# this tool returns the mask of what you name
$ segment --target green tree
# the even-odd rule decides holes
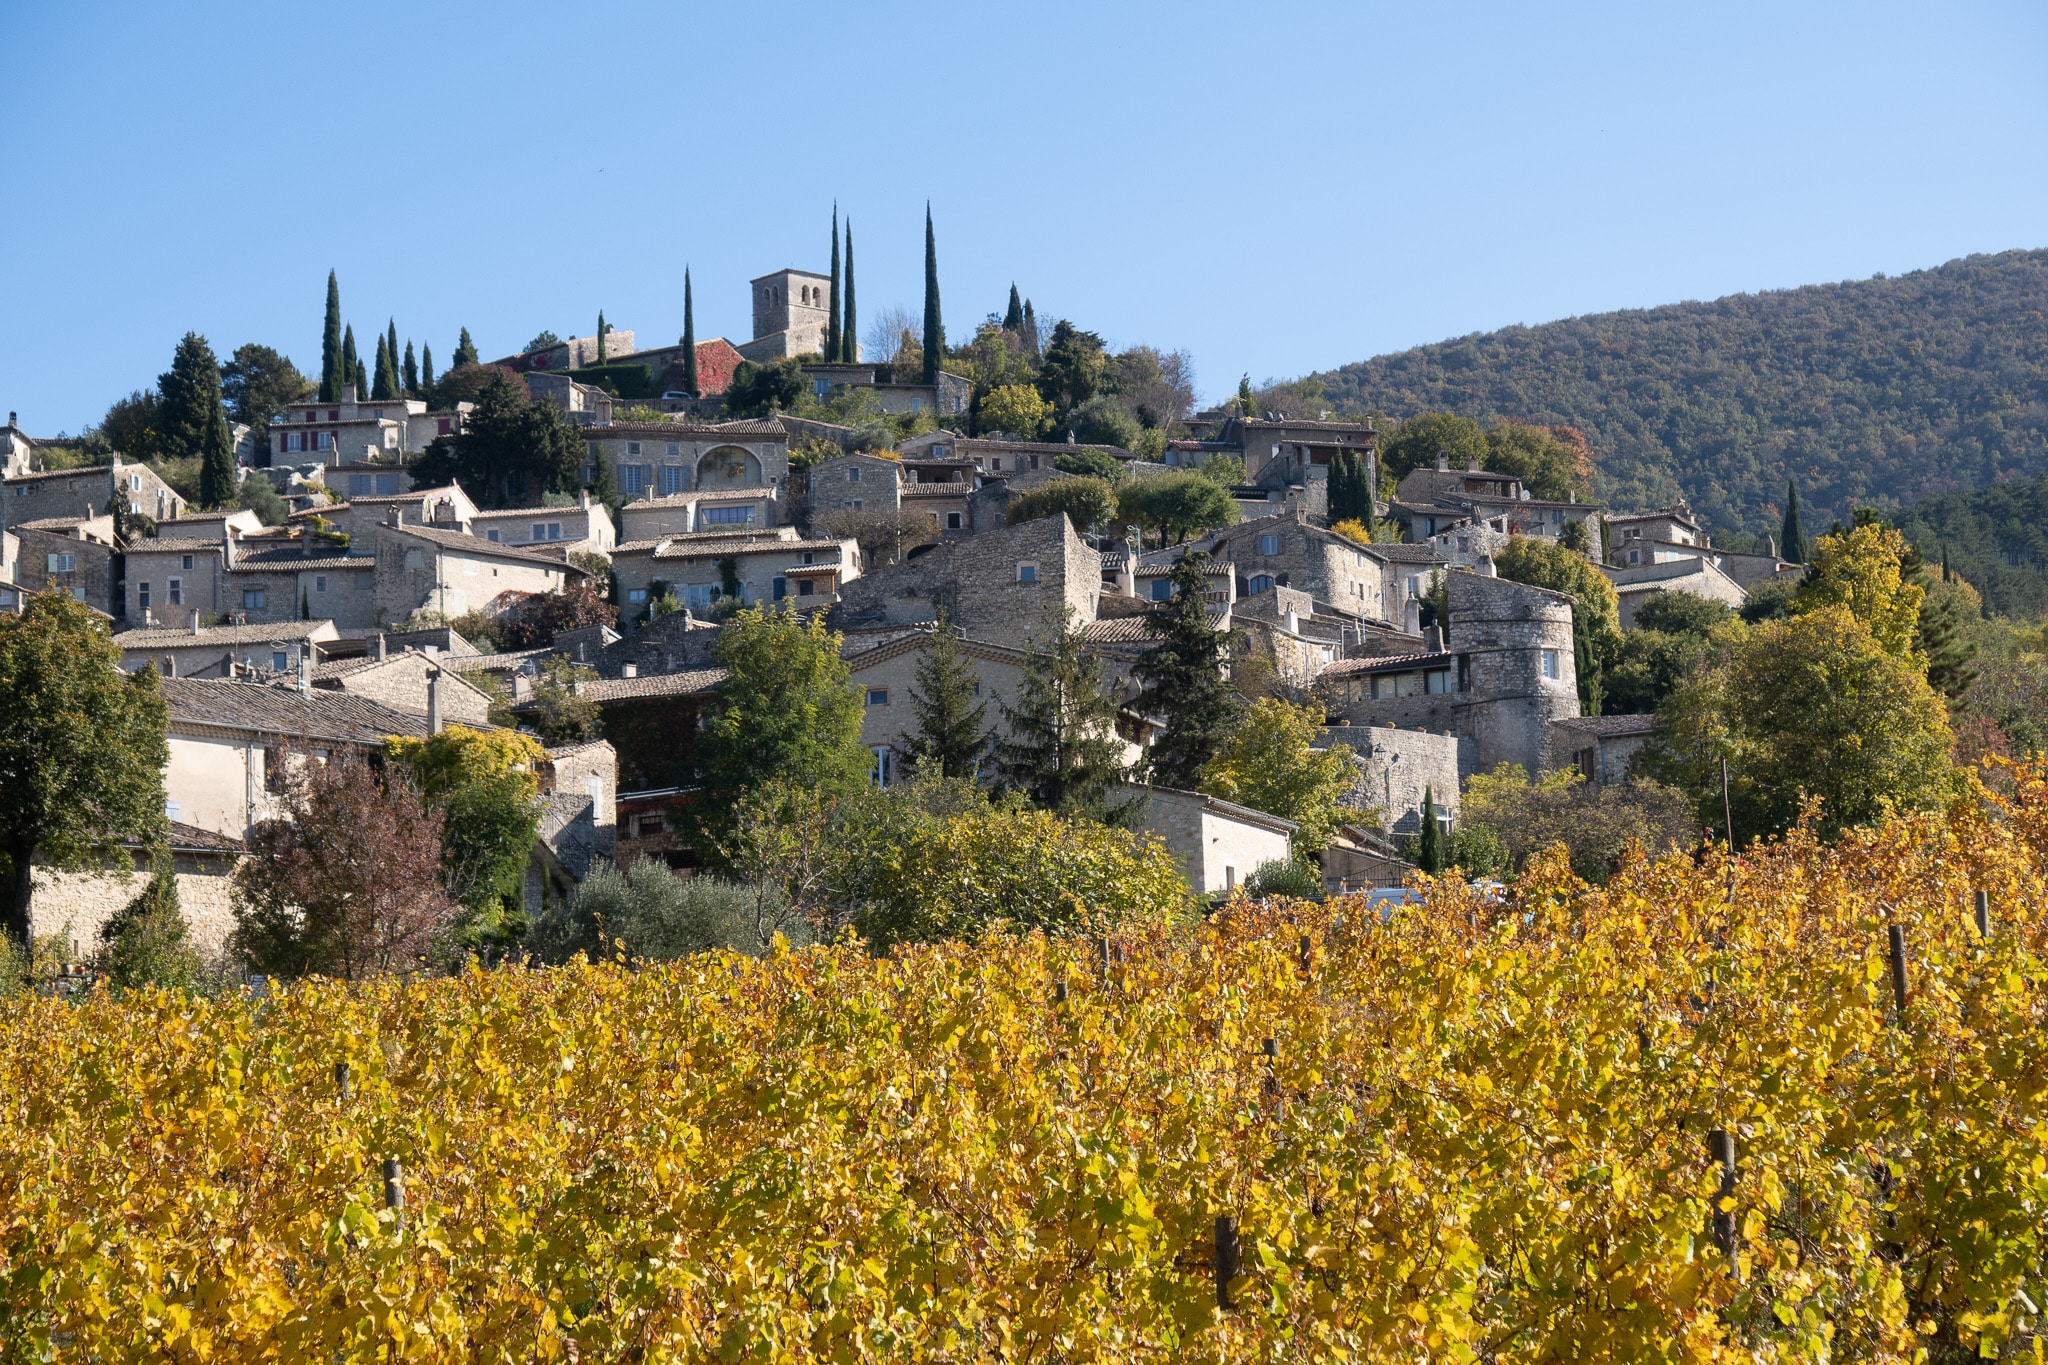
[[[1820,803],[1820,830],[1827,837],[1877,818],[1886,806],[1927,809],[1943,805],[1955,791],[1946,708],[1914,662],[1889,650],[1847,607],[1825,604],[1793,617],[1725,635],[1720,659],[1684,682],[1658,711],[1658,731],[1646,758],[1653,773],[1689,794],[1703,823],[1721,825],[1721,760],[1729,767],[1729,795],[1738,841],[1784,832],[1797,820],[1803,798]]]
[[[608,329],[602,308],[598,312],[596,337],[597,343],[597,364],[601,367],[607,363],[607,342],[606,338]]]
[[[541,808],[537,770],[545,755],[532,736],[505,730],[480,731],[456,724],[426,738],[389,738],[385,745],[387,760],[409,780],[429,808],[443,813],[443,887],[465,910],[456,928],[471,947],[504,947],[522,937],[527,926],[522,903],[524,876],[537,837]]]
[[[222,408],[221,370],[205,337],[188,331],[177,346],[170,370],[159,376],[156,424],[163,459],[203,458],[207,452],[214,413]]]
[[[1650,714],[1709,658],[1711,637],[1737,618],[1726,605],[1688,592],[1668,591],[1655,594],[1637,610],[1634,628],[1621,637],[1613,662],[1605,671],[1606,695],[1603,710],[1609,714]]]
[[[231,360],[221,367],[221,390],[233,419],[261,431],[268,428],[273,419],[283,414],[291,403],[304,401],[315,394],[315,386],[286,358],[270,347],[249,343],[237,348]]]
[[[401,393],[397,354],[385,336],[379,336],[371,396],[373,401],[394,402],[400,398]]]
[[[1781,528],[1779,556],[1791,563],[1806,564],[1811,548],[1803,524],[1800,511],[1796,478],[1788,478],[1786,501]]]
[[[937,263],[931,211],[928,201],[927,212],[925,254],[925,283],[923,345],[923,384],[935,385],[945,357],[945,339],[941,313]]]
[[[1248,373],[1241,377],[1240,384],[1236,399],[1236,404],[1238,415],[1246,420],[1256,417],[1256,403]]]
[[[1191,471],[1174,471],[1127,480],[1118,490],[1118,517],[1123,522],[1158,530],[1162,543],[1184,541],[1192,534],[1237,523],[1240,508],[1227,490]]]
[[[783,607],[741,608],[722,626],[713,656],[730,674],[720,690],[720,709],[707,721],[695,747],[700,786],[685,819],[702,837],[697,850],[704,855],[727,829],[733,807],[745,791],[775,779],[829,796],[865,783],[874,760],[861,743],[864,707],[840,653],[841,636],[826,629],[818,614],[804,621],[786,603]]]
[[[458,343],[452,363],[452,367],[460,367],[466,365],[475,365],[480,363],[480,357],[467,329],[463,326],[460,330]]]
[[[1572,500],[1579,489],[1590,487],[1593,471],[1591,452],[1582,434],[1567,426],[1549,427],[1514,421],[1497,422],[1485,434],[1484,468],[1492,472],[1515,476],[1536,499]]]
[[[413,467],[415,481],[431,486],[456,481],[483,507],[513,507],[537,504],[545,494],[568,492],[576,486],[586,448],[577,429],[566,421],[552,402],[529,402],[524,385],[509,373],[490,367],[451,371],[443,388],[469,372],[483,376],[472,409],[459,432],[432,442]]]
[[[0,724],[0,857],[8,874],[6,932],[16,945],[27,950],[33,865],[38,861],[56,870],[87,871],[125,854],[126,840],[160,845],[165,830],[161,773],[168,760],[167,713],[152,669],[121,674],[121,650],[91,610],[64,592],[54,589],[30,595],[20,615],[0,614]]]
[[[1273,697],[1255,700],[1202,773],[1200,788],[1216,796],[1296,822],[1294,849],[1297,858],[1318,858],[1342,825],[1341,799],[1355,785],[1354,751],[1349,745],[1314,746],[1322,731],[1321,713]]]
[[[1123,741],[1116,728],[1121,705],[1104,681],[1100,656],[1085,644],[1079,624],[1068,614],[1048,620],[1027,659],[1013,704],[999,704],[1009,733],[996,741],[995,758],[1000,781],[1039,806],[1063,814],[1099,819],[1111,812],[1111,797],[1128,778]]]
[[[590,460],[591,476],[587,484],[593,501],[601,503],[608,509],[615,526],[619,524],[625,500],[618,484],[615,471],[609,457],[601,454]]]
[[[1070,412],[1095,396],[1103,384],[1107,367],[1104,344],[1100,335],[1080,330],[1064,319],[1055,324],[1050,341],[1046,346],[1037,379],[1038,390],[1053,409],[1053,430],[1064,431]]]
[[[358,401],[364,401],[364,396],[370,392],[371,384],[367,363],[359,357],[356,362],[355,375],[355,389],[358,396]]]
[[[409,338],[405,345],[402,366],[402,380],[405,397],[416,398],[422,396],[419,368],[416,359],[413,344]]]
[[[1488,453],[1486,436],[1476,421],[1444,412],[1422,412],[1397,424],[1379,443],[1379,456],[1388,478],[1395,483],[1416,468],[1433,468],[1442,454],[1452,469],[1461,469],[1474,460],[1483,463]]]
[[[1433,786],[1426,785],[1420,813],[1420,826],[1417,843],[1416,861],[1419,868],[1429,875],[1441,875],[1444,869],[1444,853],[1442,835],[1433,798]]]
[[[1099,394],[1070,411],[1068,429],[1082,444],[1109,446],[1130,451],[1138,446],[1144,434],[1136,417],[1131,414],[1118,399],[1107,394]]]
[[[823,357],[828,364],[842,360],[841,332],[842,287],[841,270],[841,244],[836,199],[833,203],[830,254],[829,308]]]
[[[975,779],[988,748],[985,702],[976,699],[980,687],[960,642],[959,633],[942,615],[921,655],[909,699],[917,727],[905,745],[905,757],[912,774],[934,769],[948,779]]]
[[[1035,440],[1052,420],[1053,408],[1034,387],[1026,384],[1010,384],[992,388],[980,400],[978,408],[978,428],[985,433],[1007,433],[1023,440]]]
[[[432,394],[436,383],[430,345],[423,343],[422,347],[419,392],[423,398]]]
[[[1032,300],[1028,298],[1024,301],[1022,334],[1026,350],[1034,362],[1042,358],[1039,329]]]
[[[854,248],[849,215],[845,228],[845,278],[840,361],[847,363],[858,362],[859,351],[854,270]]]
[[[1023,494],[1010,503],[1006,511],[1006,523],[1012,525],[1063,513],[1082,535],[1112,524],[1118,511],[1115,490],[1102,479],[1084,476],[1049,481]]]
[[[1888,651],[1902,658],[1914,656],[1924,589],[1909,580],[1906,559],[1911,552],[1898,530],[1874,522],[1822,537],[1813,543],[1808,571],[1793,597],[1793,611],[1801,613],[1825,606],[1839,606],[1848,609]]]
[[[1573,768],[1557,769],[1532,780],[1521,766],[1502,763],[1491,773],[1474,774],[1467,782],[1458,828],[1445,851],[1445,863],[1463,862],[1468,874],[1510,876],[1537,854],[1560,843],[1566,846],[1574,873],[1592,884],[1604,884],[1634,841],[1653,859],[1693,847],[1699,832],[1688,797],[1675,788],[1641,777],[1604,785],[1589,780]]]
[[[792,358],[760,364],[743,360],[736,366],[725,395],[727,412],[732,417],[762,417],[794,408],[805,392],[800,359]]]
[[[358,375],[362,365],[357,352],[351,324],[344,325],[338,383],[344,387],[358,382]],[[367,396],[367,387],[359,387],[356,395],[359,402]]]
[[[1328,489],[1329,515],[1333,521],[1354,520],[1369,527],[1376,514],[1370,479],[1362,459],[1352,451],[1340,450],[1330,464]]]
[[[129,989],[153,986],[186,990],[195,984],[202,964],[191,945],[176,886],[174,867],[168,851],[160,851],[153,861],[152,870],[141,891],[101,927],[97,966],[114,986]]]
[[[1200,785],[1206,768],[1240,720],[1242,707],[1230,685],[1225,666],[1229,631],[1212,626],[1205,598],[1207,555],[1191,552],[1175,562],[1168,578],[1174,593],[1166,605],[1147,618],[1148,630],[1158,642],[1131,670],[1144,688],[1139,705],[1146,714],[1165,718],[1165,731],[1153,744],[1146,759],[1153,781],[1172,788],[1193,789]]]
[[[1126,927],[1184,922],[1191,906],[1187,885],[1170,853],[1154,835],[1133,833],[1047,811],[980,808],[931,822],[890,852],[858,924],[877,950],[897,943],[972,938],[997,925],[1017,930],[1104,932]]]
[[[95,430],[113,451],[131,462],[153,462],[163,457],[159,399],[154,391],[135,390],[128,396],[112,403]]]
[[[1099,478],[1112,485],[1123,482],[1127,472],[1122,460],[1106,451],[1090,447],[1076,447],[1059,453],[1054,458],[1054,467],[1064,472]]]
[[[1945,562],[1940,577],[1928,579],[1923,585],[1924,596],[1917,622],[1916,652],[1925,662],[1929,684],[1948,699],[1952,710],[1960,707],[1978,674],[1973,662],[1980,648],[1976,633],[1982,624],[1982,600],[1971,585],[1949,575]]]
[[[1023,310],[1018,289],[1014,282],[1010,286],[1007,308],[1002,324],[1003,331],[1021,333],[1023,326]]]
[[[693,298],[690,271],[686,265],[685,275],[684,328],[680,341],[683,371],[682,390],[693,398],[701,395],[694,327]]]
[[[343,326],[336,273],[330,269],[326,299],[322,349],[322,363],[318,394],[319,402],[337,402],[341,384],[347,382],[341,368],[343,335]]]
[[[602,737],[602,710],[595,701],[579,692],[577,684],[594,680],[598,675],[592,670],[580,667],[563,656],[552,656],[535,680],[531,703],[526,718],[545,746],[555,747],[592,741]]]

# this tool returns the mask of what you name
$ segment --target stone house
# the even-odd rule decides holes
[[[374,497],[394,497],[409,493],[417,484],[410,468],[343,457],[323,470],[321,486],[338,497],[364,500]]]
[[[593,334],[585,337],[573,336],[549,346],[491,362],[494,366],[525,375],[538,371],[557,371],[589,367],[600,363],[599,337]],[[604,329],[603,358],[607,364],[631,357],[638,360],[641,354],[635,348],[635,333],[630,329],[620,329],[607,324]]]
[[[1234,417],[1224,423],[1215,442],[1235,446],[1244,461],[1249,482],[1265,488],[1283,488],[1327,480],[1329,467],[1340,452],[1348,451],[1361,458],[1373,488],[1373,499],[1378,500],[1377,434],[1373,423],[1293,419],[1278,415],[1254,419]]]
[[[1746,592],[1753,590],[1760,584],[1784,578],[1797,578],[1803,574],[1804,566],[1786,560],[1774,553],[1754,554],[1724,550],[1710,546],[1693,546],[1654,542],[1634,542],[1627,546],[1621,557],[1633,554],[1640,555],[1642,564],[1666,564],[1693,558],[1705,562],[1740,585]],[[1635,568],[1637,563],[1625,562],[1624,567]]]
[[[1304,510],[1260,518],[1207,533],[1190,546],[1236,565],[1239,579],[1236,592],[1240,598],[1255,596],[1277,586],[1300,590],[1338,611],[1369,620],[1398,621],[1398,610],[1391,592],[1392,577],[1382,547],[1359,544],[1313,524]]]
[[[121,667],[131,673],[142,667],[152,667],[163,677],[206,678],[296,676],[299,657],[304,654],[317,677],[323,647],[337,641],[339,635],[332,620],[301,620],[242,626],[200,626],[192,616],[184,626],[147,626],[121,631],[112,640],[122,651]]]
[[[665,536],[698,533],[734,533],[765,532],[787,524],[779,489],[755,487],[706,489],[663,496],[651,493],[621,506],[618,538],[621,543],[655,540]]]
[[[1399,838],[1418,833],[1421,827],[1421,810],[1426,795],[1445,824],[1455,821],[1460,807],[1461,783],[1477,769],[1476,740],[1441,731],[1376,724],[1360,725],[1341,724],[1325,728],[1314,747],[1324,748],[1341,743],[1353,749],[1357,780],[1340,802],[1357,814],[1349,820]],[[1377,813],[1377,819],[1367,822],[1367,813]]]
[[[111,498],[120,497],[131,515],[146,516],[159,523],[182,515],[187,502],[146,465],[124,463],[117,459],[110,465],[45,471],[28,470],[17,454],[0,486],[0,528],[12,528],[22,524],[55,518],[82,519],[102,517]]]
[[[873,756],[876,781],[886,787],[902,774],[902,756],[918,728],[912,696],[916,685],[917,671],[931,645],[931,632],[916,629],[849,656],[846,664],[864,702],[862,742]],[[1003,728],[1002,706],[1014,703],[1028,658],[1026,650],[964,635],[958,639],[961,651],[974,675],[974,695],[985,709],[984,723],[991,736]]]
[[[169,712],[169,760],[165,771],[166,815],[201,829],[239,839],[256,823],[273,815],[284,779],[286,758],[322,760],[339,751],[377,754],[388,736],[423,737],[430,733],[428,719],[351,694],[241,681],[167,677],[159,684]]]
[[[815,362],[802,366],[803,378],[814,398],[823,403],[835,393],[851,388],[873,395],[877,411],[889,415],[934,415],[938,421],[962,421],[968,412],[973,386],[971,380],[942,370],[934,385],[896,380],[890,365]]]
[[[1129,788],[1131,799],[1141,807],[1131,822],[1135,830],[1157,835],[1175,859],[1196,895],[1225,895],[1251,877],[1262,864],[1288,861],[1292,839],[1299,827],[1292,821],[1202,793],[1155,786]]]
[[[972,467],[977,474],[991,478],[1012,478],[1018,474],[1052,471],[1059,456],[1075,453],[1080,447],[1064,443],[1034,442],[992,438],[969,438],[948,430],[941,430],[900,441],[895,449],[905,460],[948,462]],[[1129,465],[1136,456],[1120,448],[1100,445],[1088,447],[1108,454]]]
[[[1560,758],[1570,761],[1588,780],[1602,786],[1626,782],[1634,773],[1636,759],[1655,733],[1654,715],[1621,715],[1617,716],[1571,717],[1555,721]]]
[[[1063,513],[974,536],[948,540],[918,548],[906,562],[876,571],[843,588],[833,615],[834,628],[849,630],[918,624],[935,620],[941,611],[957,626],[972,633],[1006,632],[1020,636],[1068,610],[1081,622],[1094,622],[1102,589],[1101,555],[1078,536]]]
[[[741,601],[753,606],[790,600],[806,605],[825,605],[862,574],[859,544],[851,539],[802,539],[780,535],[744,536],[710,533],[668,537],[652,542],[633,542],[619,547],[612,559],[622,612],[627,620],[635,619],[659,594],[655,584],[666,584],[685,607],[704,611],[725,594],[728,565]]]
[[[1516,477],[1482,470],[1471,460],[1463,471],[1450,470],[1446,456],[1439,455],[1435,469],[1414,469],[1402,478],[1390,507],[1390,515],[1402,523],[1408,542],[1429,541],[1444,531],[1472,523],[1497,522],[1506,534],[1558,540],[1567,524],[1583,525],[1600,511],[1598,504],[1534,499]]]
[[[118,549],[111,516],[55,517],[15,524],[12,531],[16,544],[15,571],[19,586],[33,593],[51,585],[109,616],[122,615],[126,608],[122,576],[125,564]]]
[[[615,400],[608,391],[600,387],[580,382],[567,375],[535,370],[525,374],[524,378],[530,400],[552,402],[570,423],[579,426],[611,424]]]
[[[626,664],[624,676],[577,683],[579,693],[600,708],[604,738],[615,755],[614,791],[642,792],[659,789],[671,792],[689,781],[694,743],[703,715],[716,704],[717,689],[729,676],[724,668],[709,668],[647,676],[639,675],[636,665]],[[531,699],[514,705],[515,715],[531,711]]]
[[[613,862],[618,856],[616,816],[619,791],[617,753],[609,742],[601,740],[548,749],[537,771],[543,807],[535,845],[524,880],[523,903],[528,915],[538,914],[551,902],[567,900],[599,861]]]
[[[33,872],[29,917],[31,938],[55,936],[67,944],[74,963],[89,957],[99,949],[101,929],[144,890],[153,874],[149,852],[139,844],[128,844],[101,872],[64,872],[37,865]],[[172,819],[168,827],[168,846],[180,909],[192,947],[205,963],[220,961],[235,927],[231,877],[245,855],[242,841]]]
[[[808,495],[812,518],[837,510],[884,509],[894,510],[902,506],[903,462],[898,456],[867,453],[851,453],[816,463],[808,471]]]
[[[386,525],[375,529],[377,624],[402,622],[417,612],[433,611],[448,619],[474,611],[501,613],[522,594],[555,592],[585,577],[584,571],[558,558],[504,544],[491,544],[465,532],[432,526]]]
[[[283,415],[269,427],[272,462],[295,463],[294,457],[326,456],[328,465],[401,465],[410,457],[422,453],[435,438],[457,434],[473,405],[465,402],[448,411],[430,411],[426,403],[418,399],[359,400],[354,385],[342,385],[338,401],[322,402],[316,399],[288,404]],[[352,482],[344,485],[350,497],[359,492]],[[375,492],[373,485],[364,485],[360,492]],[[367,471],[359,477],[375,477]]]
[[[788,435],[784,426],[773,420],[744,420],[712,425],[688,423],[619,423],[585,429],[587,456],[582,481],[589,482],[599,459],[611,462],[621,494],[630,501],[651,494],[664,497],[683,492],[731,489],[781,490],[788,485]]]
[[[504,544],[561,556],[581,552],[609,556],[618,538],[608,509],[600,502],[593,503],[587,489],[581,491],[577,504],[569,507],[535,507],[478,511],[468,518],[470,533],[492,544]]]
[[[683,346],[679,344],[634,351],[631,362],[647,366],[653,391],[661,396],[651,400],[634,400],[628,406],[653,406],[667,412],[697,413],[718,411],[716,399],[727,391],[742,356],[733,345],[720,336],[696,342],[697,397],[691,398],[684,389]]]
[[[1662,562],[1654,562],[1623,568],[1606,567],[1602,570],[1613,584],[1617,595],[1621,629],[1634,629],[1636,611],[1653,596],[1668,591],[1685,592],[1722,603],[1737,611],[1747,602],[1747,593],[1742,586],[1719,569],[1711,559],[1686,556]]]
[[[344,502],[317,507],[289,515],[287,525],[309,525],[317,518],[326,522],[334,532],[352,536],[358,529],[388,524],[395,513],[405,524],[466,527],[480,511],[459,485],[452,483],[432,488],[415,488],[387,493],[366,494]]]
[[[446,659],[415,650],[320,662],[310,670],[314,690],[340,692],[367,698],[395,710],[479,729],[488,728],[492,695],[461,676],[459,659]]]
[[[1454,571],[1448,575],[1449,643],[1435,643],[1419,653],[1342,660],[1327,670],[1317,682],[1329,700],[1331,714],[1352,724],[1424,728],[1473,740],[1473,760],[1482,771],[1508,761],[1534,774],[1556,767],[1552,722],[1579,715],[1572,637],[1573,601],[1568,595],[1509,581],[1480,572]]]

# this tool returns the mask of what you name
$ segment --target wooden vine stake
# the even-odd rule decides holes
[[[338,1096],[341,1102],[346,1103],[351,1099],[352,1092],[350,1064],[344,1060],[334,1064],[333,1075]]]
[[[1888,927],[1890,965],[1897,1026],[1904,1028],[1908,994],[1904,926],[1893,924]]]
[[[1988,891],[1978,890],[1973,893],[1975,923],[1980,940],[1988,940],[1990,933],[1990,917]]]
[[[1234,1308],[1230,1293],[1230,1284],[1241,1272],[1241,1256],[1237,1220],[1228,1214],[1217,1217],[1215,1228],[1215,1268],[1218,1310],[1228,1312]]]
[[[1714,1239],[1728,1262],[1732,1274],[1736,1265],[1736,1222],[1734,1208],[1722,1208],[1723,1204],[1732,1201],[1736,1179],[1736,1158],[1734,1137],[1728,1130],[1717,1128],[1710,1131],[1708,1141],[1710,1158],[1721,1165],[1721,1178],[1715,1202],[1712,1222]]]

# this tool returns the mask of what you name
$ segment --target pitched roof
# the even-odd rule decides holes
[[[673,673],[591,681],[584,684],[583,697],[599,703],[625,701],[662,697],[685,697],[709,693],[729,677],[729,671],[723,667]],[[532,704],[530,700],[514,709],[524,709]]]
[[[375,557],[368,555],[348,555],[328,546],[329,553],[306,554],[301,548],[283,546],[273,549],[240,552],[229,572],[286,572],[302,570],[369,570],[375,567]]]
[[[1088,622],[1081,627],[1081,635],[1088,642],[1100,644],[1135,643],[1155,644],[1162,638],[1148,628],[1156,613],[1148,612],[1142,615]],[[1207,604],[1207,614],[1211,627],[1217,627],[1227,609],[1217,604]]]
[[[125,552],[130,555],[153,553],[177,553],[186,554],[219,550],[222,542],[212,539],[168,539],[150,538],[130,543]]]
[[[744,552],[779,553],[828,550],[838,553],[844,549],[842,541],[829,539],[794,540],[734,538],[712,543],[667,541],[657,546],[654,557],[658,560],[671,560],[733,555]]]
[[[1602,738],[1610,738],[1649,734],[1654,731],[1656,716],[1645,714],[1562,718],[1551,722],[1558,728]]]
[[[742,419],[719,424],[704,424],[683,422],[641,423],[614,423],[583,428],[580,434],[587,440],[628,438],[647,435],[726,438],[739,437],[758,437],[787,438],[787,431],[780,423],[770,419]]]
[[[502,542],[493,542],[462,532],[424,526],[405,525],[382,528],[388,531],[415,537],[451,549],[470,554],[480,554],[543,566],[583,576],[585,571],[562,559],[557,559]]]
[[[1323,675],[1387,672],[1402,672],[1425,668],[1448,667],[1456,657],[1450,650],[1415,653],[1339,660],[1324,669]]]
[[[39,480],[93,476],[109,477],[112,473],[112,466],[99,465],[78,467],[56,470],[33,471],[9,475],[3,481],[12,484]]]
[[[170,847],[176,851],[193,851],[227,853],[241,853],[244,849],[243,841],[175,820],[167,821]]]
[[[332,630],[333,622],[322,619],[281,621],[276,623],[232,626],[203,626],[196,634],[189,630],[164,627],[148,627],[132,629],[115,635],[112,642],[125,650],[165,649],[234,645],[308,639],[324,627]]]
[[[402,712],[350,692],[316,691],[304,696],[294,688],[239,681],[166,677],[158,683],[170,710],[172,724],[213,726],[287,738],[318,739],[368,745],[379,743],[388,736],[424,737],[429,733],[427,717]]]

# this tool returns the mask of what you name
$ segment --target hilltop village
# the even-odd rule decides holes
[[[1385,422],[1262,409],[1248,385],[1227,405],[1193,412],[1177,356],[1105,354],[1099,339],[1062,321],[1047,336],[1017,295],[958,349],[935,334],[935,276],[922,339],[908,319],[880,356],[860,344],[836,225],[831,272],[784,269],[750,281],[754,336],[649,347],[612,325],[484,362],[467,339],[441,380],[380,334],[373,377],[331,295],[324,372],[258,422],[214,423],[197,490],[167,463],[111,447],[112,415],[96,449],[0,428],[6,606],[55,588],[105,619],[125,670],[155,670],[169,717],[164,799],[187,919],[205,950],[222,951],[235,927],[226,880],[287,789],[290,764],[429,738],[452,726],[536,733],[541,816],[516,901],[530,914],[572,898],[594,867],[655,859],[686,879],[703,861],[677,820],[696,790],[695,752],[732,679],[719,642],[738,613],[779,610],[828,627],[857,703],[872,783],[903,783],[930,744],[934,650],[981,719],[974,779],[1000,784],[998,753],[1030,742],[1021,699],[1070,653],[1107,700],[1095,716],[1132,824],[1160,836],[1196,896],[1220,896],[1283,865],[1303,869],[1331,893],[1401,885],[1423,840],[1451,837],[1474,774],[1576,772],[1590,787],[1628,782],[1653,717],[1604,713],[1587,688],[1585,595],[1557,586],[1560,557],[1610,585],[1619,630],[1667,593],[1738,609],[1801,570],[1776,554],[1717,549],[1685,506],[1608,510],[1589,497],[1586,468],[1566,477],[1447,446],[1388,460]],[[1185,593],[1201,600],[1176,629],[1209,632],[1235,707],[1269,699],[1311,719],[1308,747],[1340,765],[1335,817],[1310,820],[1241,782],[1234,800],[1196,781],[1199,765],[1147,761],[1173,723],[1146,671]],[[38,885],[30,930],[89,942],[129,892],[55,874]],[[1502,571],[1535,556],[1552,586]]]

